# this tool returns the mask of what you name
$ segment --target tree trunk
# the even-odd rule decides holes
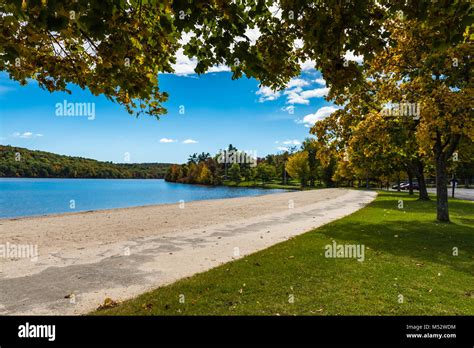
[[[409,188],[409,195],[413,195],[414,194],[413,189],[413,176],[410,170],[407,171],[408,176]]]
[[[448,199],[447,182],[448,178],[447,175],[446,160],[445,162],[441,155],[436,162],[436,181],[437,203],[437,221],[449,222]]]
[[[419,200],[430,200],[427,190],[425,178],[423,173],[421,176],[417,177],[418,182],[419,186]]]
[[[447,165],[448,160],[453,154],[459,144],[461,137],[459,134],[450,134],[447,138],[445,143],[443,144],[441,136],[439,132],[436,132],[436,139],[433,151],[435,155],[436,163],[436,180],[437,202],[437,220],[443,222],[449,222],[448,198],[447,183],[448,180]]]
[[[424,175],[424,165],[422,161],[418,160],[416,164],[416,176],[418,181],[419,189],[419,199],[422,200],[430,200],[429,197],[426,186],[426,183]]]

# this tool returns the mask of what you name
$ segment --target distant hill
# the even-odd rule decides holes
[[[167,163],[116,164],[109,162],[103,162],[91,159],[61,155],[42,151],[31,150],[24,148],[0,145],[0,177],[27,177],[50,178],[149,178],[163,178],[171,165]]]

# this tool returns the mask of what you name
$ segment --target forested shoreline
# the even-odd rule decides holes
[[[269,154],[264,157],[259,157],[255,154],[238,149],[231,144],[225,150],[221,150],[213,156],[208,153],[194,154],[190,155],[187,162],[181,165],[175,164],[170,166],[165,177],[166,181],[179,183],[208,185],[251,186],[277,185],[294,186],[302,188],[311,187],[334,187],[335,183],[332,179],[335,168],[335,163],[330,163],[323,167],[314,154],[314,140],[306,139],[301,146],[300,151],[296,146],[276,154]],[[300,158],[302,153],[305,158]],[[311,152],[309,156],[307,151]]]
[[[385,164],[367,166],[361,161],[350,163],[345,154],[329,150],[323,139],[306,138],[299,147],[295,146],[277,154],[270,154],[264,157],[255,157],[231,145],[225,150],[221,150],[212,157],[209,153],[193,154],[189,156],[187,163],[170,165],[165,177],[165,181],[189,184],[241,186],[256,186],[263,187],[271,185],[298,186],[302,189],[318,187],[371,187],[386,188],[402,182],[415,182],[419,188],[420,198],[427,198],[427,187],[435,187],[435,175],[434,164],[427,161],[423,166],[421,172],[416,170],[415,166],[418,162],[398,156],[394,156]],[[450,177],[455,173],[457,183],[467,188],[472,184],[474,176],[474,170],[470,148],[472,143],[462,142],[460,146],[462,150],[458,158],[447,167]],[[376,159],[372,159],[370,164],[375,163]],[[409,194],[414,194],[412,189]]]
[[[0,145],[0,177],[50,178],[93,178],[116,179],[163,179],[171,164],[166,163],[119,163],[105,162],[79,157],[60,155],[43,151],[31,150],[19,147]]]

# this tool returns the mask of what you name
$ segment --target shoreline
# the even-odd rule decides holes
[[[125,207],[109,208],[103,209],[85,210],[69,212],[55,213],[39,215],[35,215],[12,217],[0,217],[0,223],[6,221],[14,221],[30,219],[38,219],[52,217],[59,217],[71,215],[85,214],[89,214],[99,212],[113,212],[119,210],[137,209],[144,208],[179,205],[181,203],[179,201],[172,203],[159,203],[155,204],[141,205]],[[194,202],[207,202],[223,200],[228,200],[252,197],[260,197],[290,192],[299,191],[301,190],[293,190],[269,188],[269,189],[274,190],[280,190],[288,192],[266,193],[249,196],[243,196],[224,198],[216,198],[197,200],[192,200],[186,201],[183,203],[188,204]],[[225,185],[218,185],[224,187],[230,187]],[[247,187],[250,189],[260,187]],[[156,180],[165,180],[163,179],[153,179]],[[198,186],[205,186],[207,185],[196,185]],[[195,185],[197,184],[189,184],[191,185]],[[242,188],[247,188],[245,187],[239,187]]]
[[[123,208],[90,212],[83,212],[0,221],[0,243],[32,244],[38,247],[39,255],[35,262],[27,258],[15,260],[0,258],[0,314],[82,314],[94,309],[108,297],[118,301],[133,297],[143,292],[214,267],[263,249],[356,211],[374,199],[377,193],[340,189],[317,190],[288,192],[247,197],[194,201],[186,203],[182,209],[176,204],[159,205]],[[66,297],[73,293],[76,300],[73,305]]]
[[[179,204],[181,200],[172,201],[169,199],[155,199],[151,201],[144,199],[132,203],[135,205],[127,205],[128,201],[122,206],[109,206],[111,204],[91,206],[86,206],[81,209],[54,209],[50,212],[38,211],[32,211],[33,215],[28,215],[29,211],[25,212],[26,215],[14,215],[18,212],[11,211],[9,216],[0,216],[0,221],[29,219],[30,218],[37,218],[53,216],[61,216],[71,214],[92,213],[92,212],[134,208],[166,205]],[[192,184],[203,189],[207,192],[209,188],[221,188],[217,192],[222,192],[216,196],[211,194],[207,197],[201,195],[193,196],[191,200],[186,200],[185,203],[201,201],[238,198],[243,197],[252,197],[293,191],[288,189],[282,188],[234,187],[223,185],[213,186]],[[110,179],[98,179],[82,178],[78,179],[62,178],[26,178],[27,182],[34,181],[42,182],[55,181],[57,185],[64,180],[83,180],[87,181],[112,180]],[[171,189],[175,185],[180,185],[181,183],[168,182],[163,179],[112,179],[122,181],[144,181],[148,180],[152,181],[151,185],[155,187],[154,181],[159,188],[161,185],[170,185]],[[25,178],[6,178],[5,182],[13,182],[17,180],[25,180]],[[233,190],[239,190],[243,193],[232,194]],[[250,191],[244,191],[241,189],[247,189]],[[228,194],[231,197],[224,197]],[[20,214],[23,213],[20,209]]]

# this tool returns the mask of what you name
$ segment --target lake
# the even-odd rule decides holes
[[[0,178],[0,218],[29,216],[73,212],[127,207],[171,203],[179,203],[182,199],[186,202],[191,201],[252,196],[284,192],[285,190],[275,189],[237,188],[221,186],[216,187],[169,183],[161,179],[50,179],[28,178]]]

